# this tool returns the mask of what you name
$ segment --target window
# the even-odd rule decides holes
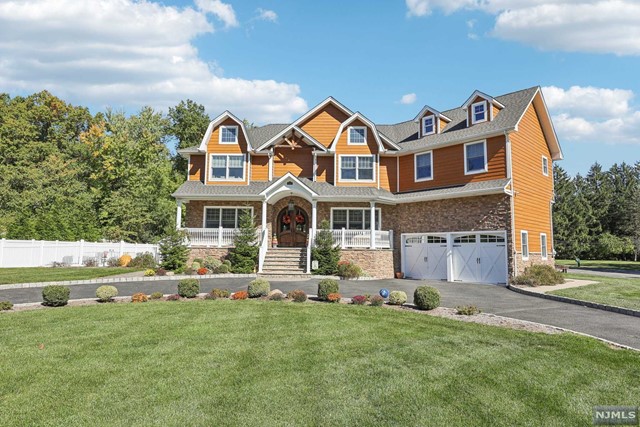
[[[525,260],[529,258],[528,234],[528,232],[526,231],[521,231],[521,247],[522,259]]]
[[[221,126],[219,135],[219,143],[224,144],[233,144],[238,143],[238,126]]]
[[[337,230],[344,228],[347,229],[355,229],[370,230],[370,208],[337,208],[331,210],[331,217],[332,229]],[[375,209],[375,229],[380,231],[380,209]]]
[[[236,155],[212,154],[211,157],[210,176],[210,180],[235,180],[242,181],[244,178],[244,155]]]
[[[366,127],[349,127],[348,138],[348,144],[366,144]]]
[[[543,260],[547,260],[547,236],[545,233],[541,233],[540,235],[541,249],[541,256]]]
[[[432,173],[433,166],[432,157],[432,152],[426,152],[428,153],[416,154],[414,158],[415,162],[415,181],[421,181],[430,180],[433,178]]]
[[[486,154],[486,141],[480,141],[482,142],[470,143],[464,145],[465,175],[485,172],[487,171]]]
[[[483,122],[487,120],[487,101],[481,101],[476,103],[472,104],[471,118],[472,124]]]
[[[542,158],[542,172],[544,176],[548,176],[549,174],[549,165],[548,158],[544,156]]]
[[[481,234],[480,237],[480,242],[483,243],[504,243],[505,241],[504,237],[495,235],[487,235]]]
[[[370,156],[340,156],[340,180],[345,181],[374,181],[374,156]]]
[[[205,207],[204,216],[204,228],[216,228],[220,227],[225,228],[239,228],[239,224],[240,218],[243,212],[247,211],[251,214],[254,214],[252,208],[224,207]]]
[[[423,135],[427,135],[434,134],[435,132],[435,119],[434,121],[435,116],[431,115],[423,118]]]
[[[476,243],[476,235],[463,235],[465,236],[461,236],[454,238],[454,243]]]

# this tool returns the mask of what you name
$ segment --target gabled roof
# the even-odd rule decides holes
[[[228,111],[224,111],[224,112],[210,122],[206,132],[198,149],[199,151],[206,152],[208,142],[210,138],[214,128],[227,118],[234,120],[238,124],[244,135],[247,142],[247,151],[253,151],[253,147],[251,146],[247,131],[242,120],[239,119],[234,115]]]
[[[330,151],[335,151],[335,146],[346,126],[347,126],[357,119],[364,123],[371,128],[375,140],[378,145],[379,152],[383,152],[387,151],[383,145],[378,131],[375,124],[359,112],[356,112],[341,124],[333,141],[330,145],[329,148]],[[401,148],[393,142],[388,138],[386,138],[388,144],[397,150]]]
[[[529,105],[533,104],[538,115],[544,136],[548,144],[552,159],[553,160],[563,160],[563,155],[556,132],[550,117],[548,109],[541,90],[538,86],[537,90],[529,104]],[[516,130],[520,122],[524,116],[526,108],[515,125]]]
[[[503,105],[494,98],[478,90],[475,90],[474,92],[461,107],[466,110],[477,97],[481,97],[487,100],[488,101],[492,104],[502,109],[504,108],[504,105]]]
[[[426,104],[414,119],[415,122],[418,122],[420,118],[424,116],[427,111],[429,111],[433,113],[437,117],[442,119],[448,123],[452,120],[437,110],[427,105]]]
[[[306,132],[300,128],[295,126],[288,130],[292,133],[296,133],[300,135],[304,141],[320,150],[324,152],[328,151],[326,147]],[[286,136],[289,132],[285,132],[282,137]]]

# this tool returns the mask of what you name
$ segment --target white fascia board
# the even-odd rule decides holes
[[[288,171],[287,173],[269,186],[259,193],[260,196],[265,196],[272,191],[278,187],[281,186],[284,181],[288,180],[292,180],[302,187],[306,189],[311,196],[315,197],[319,196],[312,189],[305,184],[292,174]]]
[[[534,104],[537,112],[539,113],[540,122],[545,137],[550,145],[551,156],[552,160],[562,160],[564,158],[560,144],[543,95],[539,86],[516,123],[514,130],[518,130],[520,124],[531,104]]]
[[[485,99],[491,103],[492,104],[502,109],[506,107],[492,97],[478,90],[475,90],[473,94],[468,98],[462,106],[462,108],[466,110],[471,104],[476,97],[481,97]]]
[[[209,123],[207,130],[204,136],[198,149],[201,152],[207,152],[207,144],[210,138],[214,128],[222,122],[225,118],[229,118],[233,120],[238,124],[244,135],[247,145],[247,151],[249,152],[253,151],[251,143],[249,139],[248,134],[243,122],[230,112],[227,110],[221,114]]]
[[[421,117],[423,117],[426,112],[428,111],[432,112],[435,116],[444,120],[448,123],[452,120],[437,110],[427,105],[426,104],[423,108],[414,119],[413,121],[415,122],[419,122]]]
[[[399,199],[396,200],[396,203],[402,204],[403,203],[410,203],[422,201],[442,200],[443,199],[459,198],[506,193],[506,188],[501,186],[488,189],[462,191],[444,194],[436,195],[424,195],[415,197]]]
[[[314,146],[325,152],[327,151],[327,148],[322,144],[303,130],[296,126],[293,126],[292,130],[295,132],[299,133],[303,138],[307,140]]]
[[[335,152],[335,146],[346,126],[358,119],[367,125],[372,131],[374,137],[378,145],[379,152],[385,152],[384,146],[383,146],[375,124],[368,119],[360,113],[356,112],[341,124],[333,141],[329,147],[329,150]]]

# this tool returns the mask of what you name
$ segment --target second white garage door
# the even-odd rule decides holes
[[[418,236],[407,237],[403,243],[403,253],[405,269],[405,276],[409,278],[422,279],[447,280],[447,239],[446,235],[422,235]]]
[[[507,272],[506,267],[507,260],[506,255],[506,241],[503,233],[470,233],[453,237],[452,254],[452,277],[453,281],[488,283],[506,283]]]

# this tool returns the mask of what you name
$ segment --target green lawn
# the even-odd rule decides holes
[[[151,302],[144,304],[108,304],[0,314],[0,425],[128,426],[132,425],[159,426],[405,425],[442,426],[591,425],[593,405],[637,405],[640,394],[640,353],[613,349],[595,340],[570,334],[546,335],[465,323],[423,315],[379,308],[324,304],[221,300],[189,302]]]
[[[98,267],[94,268],[82,267],[62,267],[58,268],[44,267],[30,268],[0,268],[0,284],[11,284],[20,283],[76,280],[91,279],[138,271],[142,269],[114,267]]]
[[[551,294],[587,301],[640,310],[640,279],[623,279],[589,275],[583,274],[571,274],[566,277],[578,279],[597,281],[597,284],[590,285],[549,292]]]
[[[636,262],[632,261],[599,260],[581,260],[581,267],[596,269],[606,269],[631,270],[640,271],[640,261]],[[577,268],[577,264],[575,260],[559,259],[555,259],[555,265],[566,265],[572,268]]]

